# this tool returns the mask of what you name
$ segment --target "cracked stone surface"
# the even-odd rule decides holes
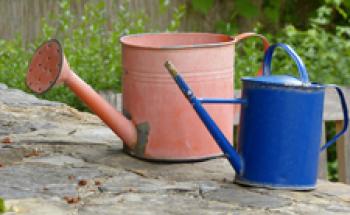
[[[319,180],[316,190],[307,192],[263,189],[239,186],[233,183],[234,172],[227,161],[222,158],[202,162],[169,164],[148,162],[137,159],[123,153],[121,140],[95,116],[91,114],[80,112],[64,104],[42,100],[18,90],[9,89],[0,83],[0,195],[5,201],[7,209],[6,214],[24,214],[28,215],[47,214],[84,214],[88,215],[121,214],[289,214],[350,214],[350,185]]]

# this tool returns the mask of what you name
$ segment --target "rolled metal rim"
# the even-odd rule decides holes
[[[247,83],[254,84],[254,86],[271,86],[284,88],[288,87],[289,88],[299,89],[306,90],[315,90],[313,91],[319,90],[323,90],[325,89],[325,85],[322,85],[318,83],[312,83],[308,84],[296,85],[286,83],[286,84],[279,83],[275,83],[264,81],[258,81],[253,78],[255,77],[242,77],[241,80],[243,83]]]
[[[163,50],[176,49],[186,49],[201,48],[205,48],[225,46],[229,46],[233,45],[236,41],[235,37],[224,34],[210,33],[201,33],[193,32],[191,33],[150,33],[134,34],[123,36],[119,39],[122,45],[131,47],[145,49]],[[137,38],[144,37],[148,37],[151,39],[156,36],[173,37],[185,36],[190,37],[188,36],[199,37],[211,37],[214,39],[218,40],[214,42],[203,43],[185,44],[180,43],[177,45],[166,45],[160,46],[144,44],[136,42]]]

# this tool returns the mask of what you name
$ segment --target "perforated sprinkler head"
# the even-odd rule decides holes
[[[37,49],[32,58],[30,64],[28,68],[26,79],[26,85],[34,92],[40,94],[44,93],[52,88],[56,83],[60,77],[64,61],[64,57],[63,53],[62,48],[58,40],[52,39],[42,44],[38,49]]]

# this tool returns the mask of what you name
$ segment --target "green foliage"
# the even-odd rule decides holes
[[[270,35],[270,42],[282,42],[288,44],[293,47],[303,60],[309,73],[310,78],[313,82],[328,83],[334,83],[344,85],[350,85],[350,69],[348,66],[350,63],[350,42],[346,38],[342,38],[332,34],[328,33],[324,30],[315,26],[315,27],[304,31],[298,30],[292,26],[286,26],[274,40]],[[282,73],[297,76],[298,74],[294,63],[283,51],[276,51],[276,53],[272,63],[273,65],[273,73],[279,74]],[[262,59],[261,53],[257,52],[256,41],[254,42],[256,43],[244,45],[244,56],[249,56],[248,60],[244,57],[241,63],[237,57],[236,70],[247,71],[247,67],[251,67],[251,61],[256,62]],[[254,64],[253,71],[256,71],[258,64]],[[251,75],[251,72],[244,73],[240,75]]]
[[[327,150],[327,156],[328,164],[327,162],[328,170],[328,179],[331,181],[338,181],[338,176],[339,178],[338,171],[338,166],[336,150],[336,144],[332,144]],[[326,125],[326,130],[327,132],[326,139],[329,140],[334,137],[335,133],[336,133],[335,128],[335,122],[327,122]]]
[[[6,211],[5,208],[5,204],[3,199],[1,197],[0,199],[0,213],[4,213]]]
[[[278,23],[280,15],[281,1],[266,1],[266,3],[264,7],[263,8],[263,13],[269,21],[275,24]]]
[[[28,65],[28,61],[30,58],[30,54],[23,47],[24,45],[20,36],[19,36],[13,40],[7,41],[0,39],[0,82],[6,83],[8,85],[12,87],[20,88],[21,89],[25,89],[24,76],[24,72]]]
[[[293,45],[296,50],[302,57],[309,72],[311,80],[322,83],[332,83],[344,85],[350,85],[350,69],[348,66],[350,63],[350,41],[347,39],[328,32],[321,28],[314,26],[312,28],[305,31],[299,31],[291,26],[287,26],[283,32],[286,37],[286,43]]]
[[[146,16],[142,13],[131,14],[128,9],[128,4],[124,4],[120,5],[115,15],[117,22],[112,23],[108,23],[106,7],[104,2],[90,3],[85,4],[83,12],[81,16],[73,14],[70,10],[70,1],[60,1],[60,14],[51,16],[52,24],[48,25],[46,19],[44,22],[42,41],[55,36],[59,38],[63,45],[65,54],[71,67],[80,77],[97,90],[112,89],[120,91],[121,87],[120,78],[121,80],[121,53],[119,41],[120,36],[127,34],[139,33],[145,31],[145,23],[147,20]],[[65,102],[74,106],[80,109],[84,109],[83,103],[79,102],[77,97],[66,88],[58,87],[48,92],[43,97],[47,99],[52,99]]]
[[[338,171],[338,164],[337,160],[332,161],[327,163],[328,169],[328,180],[332,181],[336,181],[335,182],[339,180],[339,175],[337,169]],[[334,150],[334,154],[336,153]],[[335,148],[335,145],[334,146]]]
[[[251,2],[253,1],[247,0],[235,0],[235,9],[239,15],[240,15],[246,18],[251,18],[257,16],[259,12],[257,7]]]
[[[176,31],[180,27],[183,16],[184,17],[186,10],[186,8],[184,4],[180,5],[178,6],[180,7],[175,8],[172,15],[172,19],[169,25],[166,30],[171,32],[172,31]]]
[[[195,10],[204,14],[207,14],[212,7],[214,6],[214,0],[192,0],[191,2],[192,6]]]
[[[81,15],[74,14],[71,8],[70,1],[66,0],[59,1],[59,10],[57,14],[51,14],[49,18],[42,20],[42,32],[33,44],[27,47],[22,43],[21,36],[11,40],[0,40],[0,81],[11,87],[27,90],[24,83],[25,74],[31,55],[42,42],[51,38],[58,38],[63,46],[65,54],[71,67],[80,77],[97,90],[111,89],[121,91],[121,76],[122,72],[121,63],[121,47],[119,41],[120,37],[127,34],[144,33],[151,28],[146,29],[147,17],[143,11],[130,13],[128,1],[123,1],[114,15],[113,22],[109,22],[106,6],[104,1],[92,1],[85,4]],[[76,96],[64,87],[56,87],[51,90],[41,97],[47,99],[65,102],[82,110],[86,109]],[[180,26],[185,10],[185,6],[181,5],[173,9],[172,20],[166,28],[169,31],[174,31]],[[170,9],[169,2],[164,1],[163,6],[160,10]]]
[[[218,33],[224,33],[232,35],[238,33],[237,18],[240,17],[240,16],[247,19],[252,19],[250,18],[256,17],[260,14],[259,9],[253,2],[253,0],[235,0],[234,2],[234,6],[235,7],[226,9],[229,10],[231,14],[229,18],[229,20],[220,20],[215,23],[215,28]],[[215,3],[215,1],[211,0],[191,0],[190,2],[193,9],[198,12],[204,15],[207,15],[210,10],[214,7]]]
[[[324,5],[321,6],[317,11],[317,16],[311,20],[312,25],[316,25],[321,27],[329,32],[336,34],[340,37],[345,37],[350,38],[350,21],[349,17],[350,13],[350,5],[349,0],[326,0]]]
[[[223,33],[229,35],[233,35],[237,34],[238,30],[238,29],[237,25],[236,25],[231,22],[227,22],[220,20],[222,21],[218,21],[215,25],[216,31],[219,33]]]
[[[256,75],[258,70],[261,66],[262,64],[261,63],[263,59],[263,47],[262,43],[259,39],[255,38],[250,38],[252,39],[245,40],[241,42],[236,45],[235,68],[235,85],[236,89],[241,87],[241,82],[240,78],[242,77],[249,76],[254,76]]]

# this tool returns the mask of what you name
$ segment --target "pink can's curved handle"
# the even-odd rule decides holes
[[[236,43],[244,39],[246,39],[252,37],[258,37],[262,40],[264,48],[264,53],[268,49],[270,45],[266,37],[263,36],[263,35],[252,32],[248,32],[244,33],[234,36],[234,43]],[[263,64],[262,64],[258,71],[257,75],[260,76],[263,74]]]

